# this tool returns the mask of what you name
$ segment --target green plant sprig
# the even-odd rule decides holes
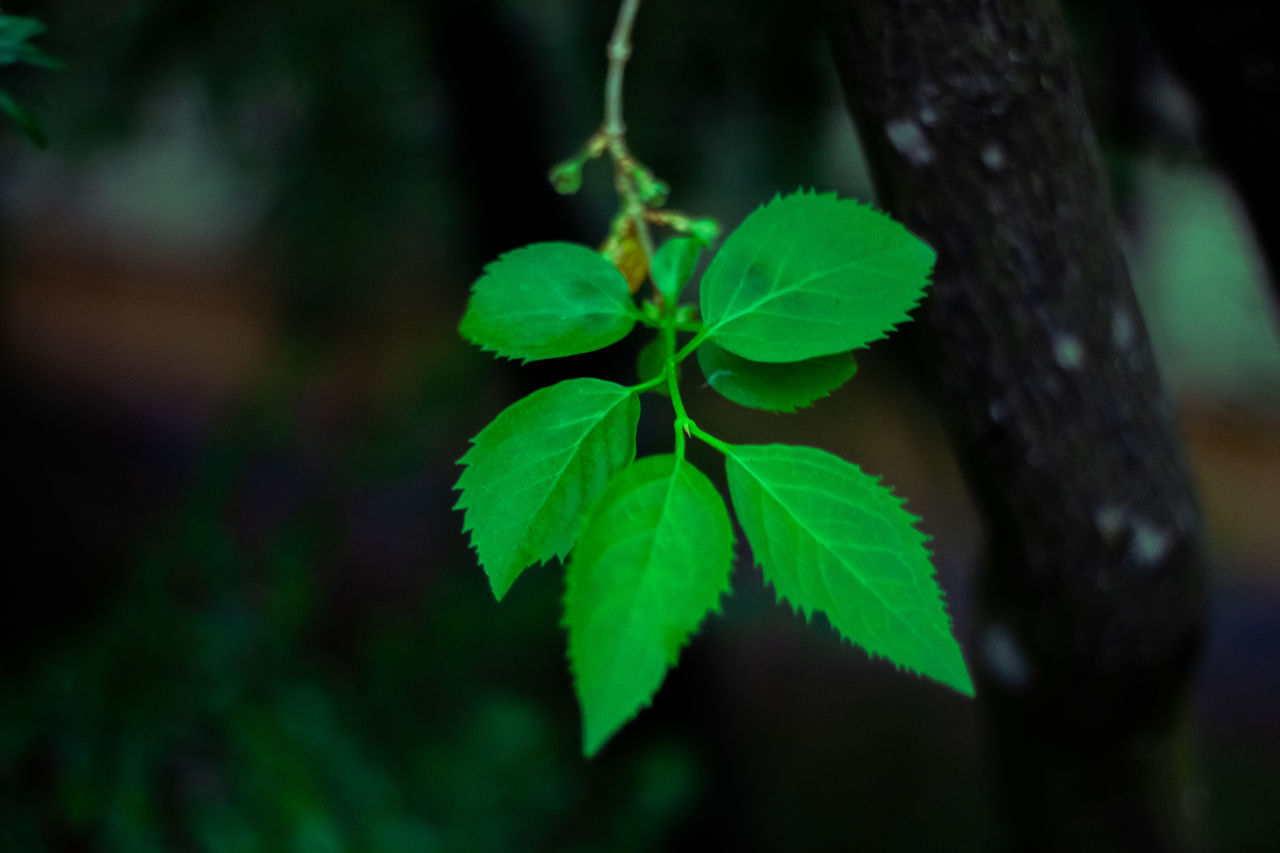
[[[663,209],[670,195],[670,186],[632,154],[628,146],[623,111],[623,84],[626,66],[632,54],[631,35],[641,0],[623,0],[606,51],[608,62],[604,91],[604,117],[602,123],[577,153],[552,167],[547,177],[560,194],[574,194],[581,188],[583,167],[587,162],[608,154],[613,164],[615,188],[619,198],[619,206],[601,252],[623,270],[633,291],[638,288],[648,274],[655,255],[651,225],[663,226],[681,234],[691,235],[706,248],[719,236],[719,225],[714,219],[694,217],[682,212]],[[661,306],[664,297],[658,292],[654,301]]]
[[[740,406],[789,413],[825,397],[855,374],[851,351],[882,337],[905,320],[923,295],[935,253],[898,223],[869,207],[828,194],[799,192],[775,199],[751,213],[714,254],[701,279],[697,306],[678,302],[696,267],[701,245],[691,237],[672,237],[654,253],[651,275],[661,302],[638,306],[619,268],[585,245],[540,242],[502,255],[476,280],[459,330],[466,339],[500,356],[528,360],[575,355],[615,344],[641,324],[657,332],[640,356],[640,382],[629,386],[593,378],[570,379],[539,390],[509,406],[473,438],[456,487],[473,547],[499,601],[528,566],[557,559],[567,562],[564,614],[574,686],[583,715],[583,751],[590,756],[653,698],[681,649],[728,589],[735,540],[726,503],[707,477],[685,458],[687,437],[696,437],[724,456],[731,505],[767,583],[805,618],[820,612],[840,635],[869,652],[972,696],[972,686],[933,574],[924,534],[893,492],[849,462],[810,446],[732,444],[706,432],[690,417],[680,385],[680,365],[694,355],[709,387]],[[669,394],[673,408],[674,452],[636,459],[635,433],[644,392]]]

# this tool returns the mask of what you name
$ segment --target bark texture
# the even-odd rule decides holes
[[[832,0],[832,44],[845,94],[867,149],[882,204],[938,250],[938,263],[926,315],[959,455],[988,527],[979,624],[969,652],[1013,847],[1040,850],[1176,850],[1194,846],[1181,804],[1187,775],[1178,746],[1184,696],[1202,633],[1204,602],[1199,516],[1170,406],[1156,369],[1121,251],[1099,158],[1058,6],[1040,0]]]

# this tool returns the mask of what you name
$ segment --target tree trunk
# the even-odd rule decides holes
[[[1194,846],[1184,808],[1188,775],[1181,745],[1184,699],[1204,626],[1204,578],[1198,511],[1173,418],[1133,294],[1059,9],[1045,0],[832,0],[832,43],[842,84],[869,156],[881,203],[938,250],[938,262],[926,316],[959,456],[987,525],[987,551],[980,589],[981,610],[971,657],[997,784],[1015,848],[1042,850],[1178,850]]]

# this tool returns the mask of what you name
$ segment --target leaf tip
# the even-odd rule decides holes
[[[594,758],[609,740],[616,729],[606,732],[595,731],[584,722],[582,737],[582,747],[583,757],[589,760]]]
[[[488,578],[492,592],[496,601],[500,603],[512,586],[513,579],[504,581],[499,580],[494,574],[490,573],[486,570],[486,574]]]

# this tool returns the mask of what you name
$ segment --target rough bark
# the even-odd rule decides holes
[[[1016,848],[1042,850],[1174,850],[1192,846],[1180,801],[1186,776],[1178,744],[1184,696],[1202,633],[1205,599],[1198,512],[1169,403],[1156,369],[1121,251],[1099,159],[1059,9],[1046,0],[832,0],[832,43],[846,97],[864,141],[882,204],[937,249],[938,262],[926,314],[957,449],[989,530],[980,590],[981,612],[971,651],[995,774]]]

